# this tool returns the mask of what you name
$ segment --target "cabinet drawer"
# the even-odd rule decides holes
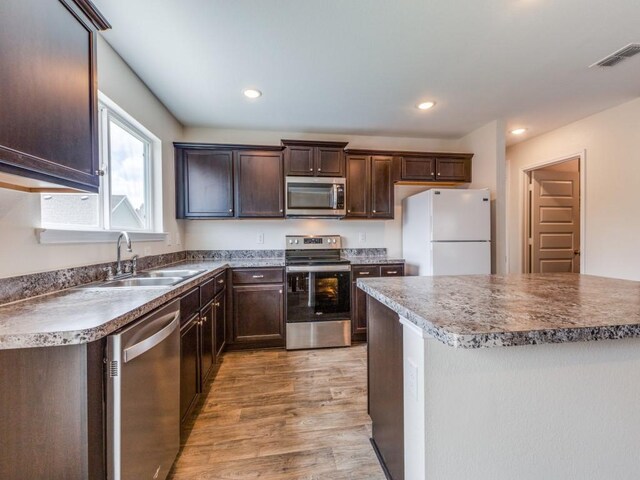
[[[404,276],[404,265],[400,264],[395,264],[391,265],[382,265],[380,268],[382,277],[400,276]]]
[[[380,277],[380,267],[377,265],[369,265],[367,266],[356,266],[352,267],[352,280],[355,281],[359,278],[363,278]]]
[[[181,324],[182,326],[192,317],[194,313],[198,312],[200,308],[200,287],[196,287],[191,290],[181,297],[180,302]]]
[[[215,292],[216,295],[224,289],[226,285],[226,271],[223,271],[215,276],[214,278]]]
[[[215,296],[215,280],[213,278],[200,285],[200,306],[203,306],[210,302]]]
[[[284,280],[282,268],[262,268],[260,269],[247,269],[233,270],[233,284],[244,284],[267,283],[283,283]]]

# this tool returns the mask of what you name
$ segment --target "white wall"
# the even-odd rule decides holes
[[[503,121],[493,121],[461,138],[459,142],[459,148],[474,153],[472,165],[472,182],[468,188],[489,188],[491,192],[492,238],[492,273],[504,273],[506,269],[506,238],[505,215],[506,194],[505,183],[506,162],[505,157],[505,126]]]
[[[603,276],[640,280],[640,220],[638,209],[640,205],[640,98],[581,120],[551,132],[508,148],[509,180],[508,215],[509,272],[522,272],[523,216],[522,170],[541,162],[548,161],[586,151],[586,181],[583,187],[586,195],[585,224],[586,234],[581,248],[585,264],[584,273]]]
[[[150,242],[134,244],[134,252],[143,255],[159,254],[183,249],[179,224],[175,219],[173,149],[172,142],[179,139],[182,134],[182,126],[155,97],[135,74],[105,41],[100,37],[98,43],[98,88],[141,123],[162,141],[163,189],[165,199],[162,206],[164,213],[164,230],[170,233],[170,246],[165,242]],[[110,244],[42,245],[37,242],[34,230],[40,223],[39,195],[0,189],[0,274],[0,278],[55,269],[115,260],[115,246]]]
[[[401,201],[406,196],[427,189],[423,186],[395,186],[395,220],[234,220],[186,221],[184,225],[185,231],[185,244],[188,249],[281,249],[284,245],[284,235],[289,234],[342,234],[345,248],[370,248],[387,247],[389,256],[400,257],[402,253],[401,230]],[[189,142],[252,144],[261,145],[279,145],[281,139],[303,139],[341,141],[349,141],[348,148],[361,148],[389,150],[442,151],[459,151],[458,140],[369,136],[354,136],[334,134],[316,134],[300,132],[250,131],[201,128],[185,128],[183,139]],[[264,244],[258,244],[256,240],[259,233],[264,234]],[[366,238],[364,242],[360,242],[360,233],[364,233]]]

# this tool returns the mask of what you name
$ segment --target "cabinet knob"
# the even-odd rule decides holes
[[[105,174],[105,170],[101,169],[99,169],[95,171],[95,175],[100,176],[104,176]]]
[[[234,210],[230,209],[229,208],[228,212],[232,212]]]
[[[320,172],[321,170],[321,168],[318,168],[317,171]]]
[[[311,168],[308,170],[312,172],[313,170],[313,168]]]
[[[442,174],[439,172],[438,171],[437,176],[440,176]]]
[[[222,279],[218,280],[219,285],[220,284],[223,284],[224,283],[224,279]]]
[[[279,290],[279,293],[281,294],[284,292],[281,290]]]
[[[351,210],[347,210],[347,213],[351,213]]]
[[[376,213],[376,210],[373,210],[373,213]]]
[[[434,174],[433,170],[431,173],[431,176],[435,175]]]
[[[283,209],[280,209],[279,212],[282,213],[283,211]]]

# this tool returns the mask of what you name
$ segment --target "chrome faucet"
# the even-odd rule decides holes
[[[125,239],[127,247],[127,252],[132,252],[132,248],[131,241],[127,232],[123,230],[119,235],[117,241],[117,255],[116,272],[116,276],[122,275],[124,273],[122,268],[121,255],[121,243],[123,238]]]

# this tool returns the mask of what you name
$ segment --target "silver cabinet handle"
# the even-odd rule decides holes
[[[371,272],[364,271],[362,272],[358,272],[359,275],[369,275],[370,273]]]
[[[179,323],[180,313],[178,312],[166,315],[163,319],[159,319],[159,321],[173,317],[170,323],[157,332],[145,339],[123,350],[125,363],[130,361],[143,354],[157,345],[167,338],[177,327]]]
[[[399,272],[395,271],[387,271],[388,274],[396,274]]]
[[[253,275],[252,278],[257,279],[264,278],[264,275]]]
[[[220,279],[219,281],[218,279],[218,284],[223,284],[224,283],[224,279]]]

